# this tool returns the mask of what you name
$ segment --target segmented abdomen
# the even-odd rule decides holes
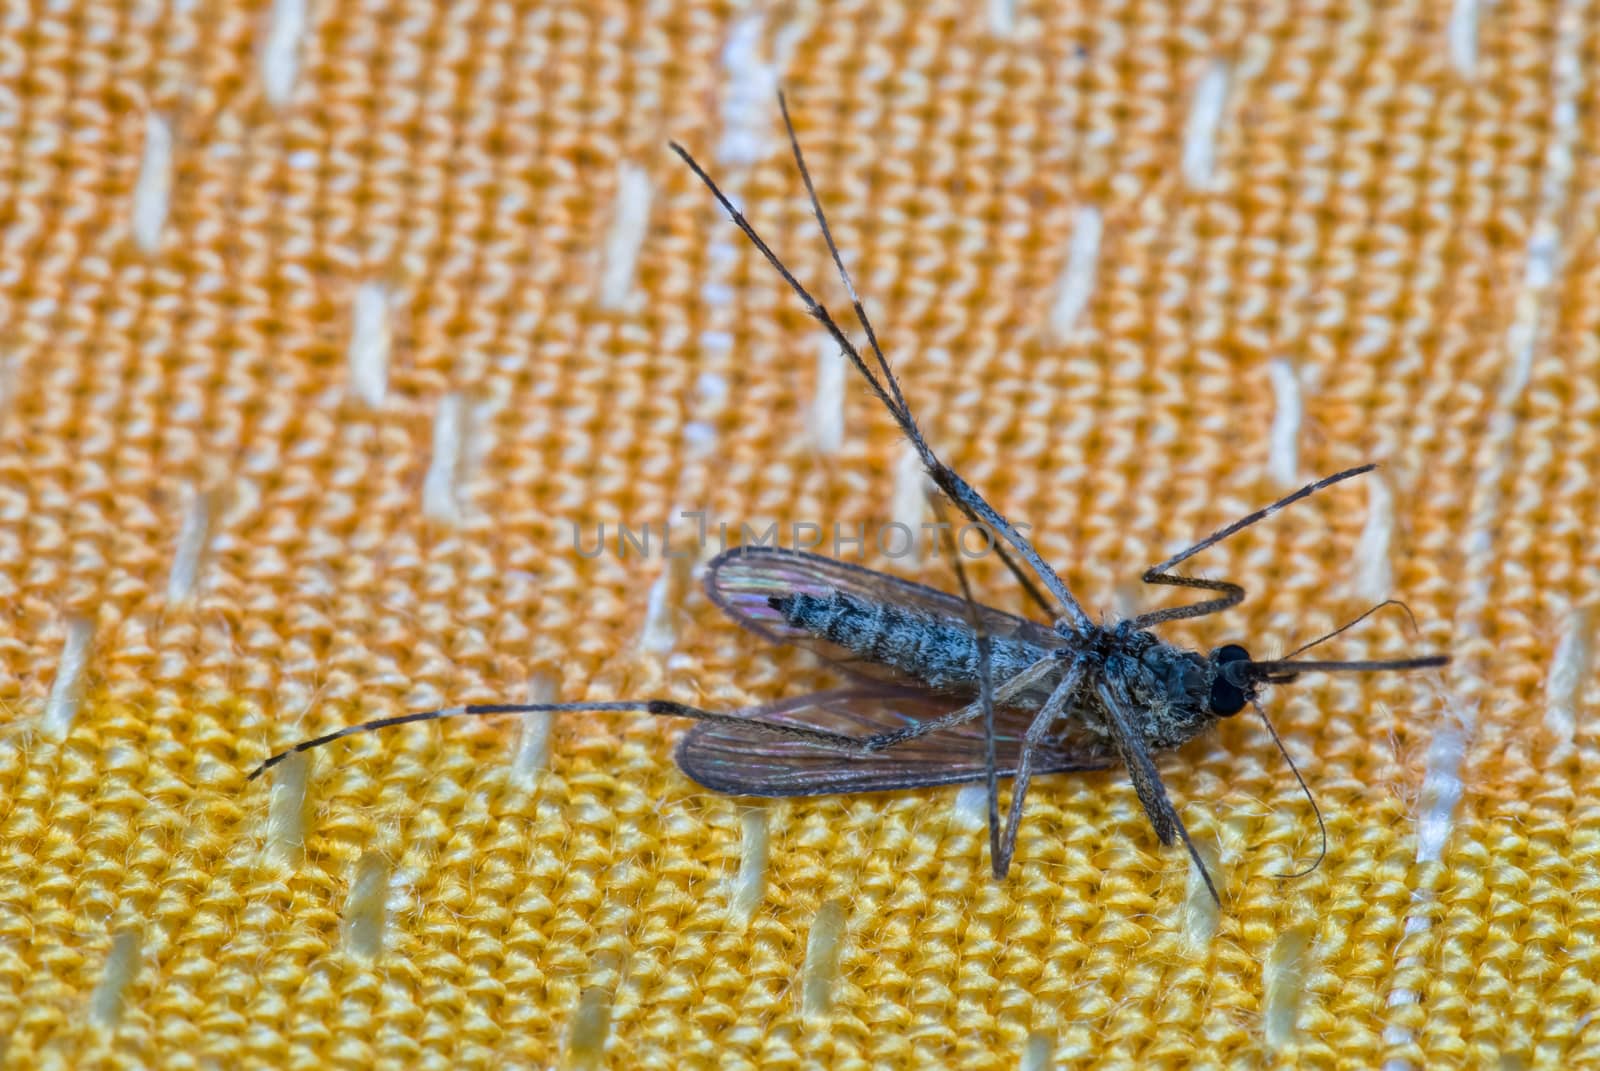
[[[821,596],[800,593],[774,597],[769,601],[791,627],[803,630],[847,650],[863,660],[891,667],[935,690],[977,695],[979,684],[977,640],[967,623],[883,603],[870,602],[836,592]],[[989,636],[990,676],[995,683],[1021,672],[1048,654],[1043,648],[1005,636]]]

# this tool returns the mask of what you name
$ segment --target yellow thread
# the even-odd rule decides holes
[[[1600,902],[1592,651],[1596,545],[1600,319],[1593,10],[1578,2],[1374,6],[882,3],[867,5],[182,3],[20,5],[1,58],[12,118],[0,239],[0,725],[0,1032],[8,1065],[558,1066],[586,987],[613,994],[601,1062],[627,1067],[1016,1067],[1046,1030],[1056,1065],[1249,1066],[1267,1046],[1269,965],[1284,934],[1316,920],[1282,1062],[1331,1067],[1600,1065],[1586,905]],[[918,419],[946,458],[1030,534],[1094,613],[1177,598],[1137,582],[1145,565],[1271,497],[1272,361],[1291,361],[1301,383],[1300,476],[1381,460],[1394,515],[1367,539],[1372,489],[1307,503],[1208,551],[1193,571],[1249,587],[1238,610],[1162,631],[1201,648],[1236,640],[1270,656],[1337,625],[1384,586],[1418,615],[1379,614],[1339,643],[1372,658],[1445,648],[1459,661],[1438,676],[1305,676],[1267,696],[1331,825],[1328,861],[1304,880],[1273,877],[1314,850],[1315,828],[1260,729],[1236,717],[1159,763],[1182,813],[1225,823],[1224,910],[1199,944],[1182,850],[1160,847],[1121,772],[1041,776],[1030,791],[1023,852],[1004,883],[989,877],[980,795],[956,789],[769,802],[764,892],[741,926],[733,896],[747,854],[744,808],[689,782],[671,760],[685,727],[665,719],[570,715],[544,743],[508,719],[450,722],[335,746],[245,785],[265,744],[419,706],[519,699],[537,674],[564,700],[667,697],[720,710],[796,693],[821,679],[814,661],[730,626],[694,582],[675,591],[671,655],[636,658],[657,563],[575,556],[569,535],[704,508],[714,521],[881,525],[921,509],[894,499],[904,443],[858,378],[843,378],[839,452],[819,461],[809,440],[817,329],[662,145],[671,136],[702,156],[821,300],[846,314],[775,118],[784,84],[835,231]],[[595,301],[626,167],[650,176],[650,211],[621,309]],[[408,908],[385,913],[377,958],[356,955],[343,923],[367,850],[391,861]],[[848,939],[825,1016],[807,1019],[800,979],[820,902],[846,904]],[[450,522],[430,524],[422,508],[437,400],[455,393],[463,408]],[[131,225],[154,115],[170,125],[170,192],[151,254]],[[1197,88],[1219,62],[1230,71],[1203,190],[1185,178],[1183,147]],[[1065,337],[1049,327],[1085,205],[1102,223],[1090,294]],[[167,603],[191,488],[221,488],[185,606]],[[139,954],[113,1029],[95,1025],[95,995],[123,920],[137,918]],[[1029,609],[996,560],[972,568],[996,606]],[[350,351],[359,301],[376,315],[363,385]],[[1362,577],[1361,556],[1383,536],[1390,574]],[[951,590],[949,572],[895,570]]]

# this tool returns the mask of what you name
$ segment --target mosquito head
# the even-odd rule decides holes
[[[1209,659],[1214,671],[1208,702],[1211,713],[1224,717],[1231,716],[1241,711],[1254,696],[1259,677],[1251,673],[1253,663],[1247,650],[1239,644],[1228,644],[1211,652]]]

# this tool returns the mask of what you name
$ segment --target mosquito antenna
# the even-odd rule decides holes
[[[1392,605],[1400,607],[1409,618],[1413,631],[1418,631],[1416,619],[1409,607],[1402,600],[1388,599],[1370,608],[1352,620],[1317,639],[1303,645],[1283,656],[1280,660],[1286,660],[1336,637],[1380,610]]]
[[[309,751],[350,736],[416,723],[463,717],[487,717],[534,713],[645,713],[658,716],[679,717],[756,729],[778,735],[810,740],[823,746],[850,748],[857,742],[851,737],[782,723],[766,722],[708,711],[671,701],[650,700],[584,703],[526,704],[488,704],[457,706],[366,721],[302,741],[268,758],[247,775],[247,780],[254,780],[291,756]]]
[[[851,301],[856,318],[865,331],[870,347],[901,412],[909,422],[913,419],[896,377],[892,372],[849,273],[844,264],[818,197],[787,107],[785,94],[779,89],[778,102],[795,161],[824,240]]]
[[[1289,753],[1261,703],[1252,697],[1251,701],[1280,752],[1283,756],[1309,802],[1315,815],[1321,835],[1321,849],[1317,858],[1309,867],[1297,872],[1277,875],[1282,878],[1291,879],[1307,876],[1319,867],[1327,854],[1328,837],[1324,817],[1312,793]]]
[[[868,382],[874,394],[885,406],[909,436],[915,425],[907,426],[909,414],[903,413],[895,400],[882,386],[866,364],[859,351],[827,311],[797,279],[717,184],[686,149],[673,140],[669,146],[705,185],[733,222],[803,303],[809,315],[818,321]]]
[[[778,90],[778,103],[795,162],[824,241],[847,293],[857,320],[863,329],[876,362],[895,404],[889,408],[940,488],[964,514],[1011,540],[1080,626],[1089,625],[1089,619],[1046,564],[1020,538],[955,472],[943,465],[927,446],[873,327],[834,238],[804,156],[787,104],[784,92]],[[997,540],[993,540],[1005,565],[1042,610],[1054,618],[1055,610]],[[875,377],[864,367],[858,355],[851,355],[857,366],[883,397]],[[983,516],[986,508],[993,518]]]

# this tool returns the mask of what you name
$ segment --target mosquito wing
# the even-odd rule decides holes
[[[862,660],[857,655],[809,632],[790,625],[770,600],[795,593],[823,597],[838,592],[870,603],[886,603],[941,617],[963,626],[970,620],[968,603],[960,597],[890,575],[805,552],[772,547],[746,546],[725,551],[709,564],[705,582],[708,597],[731,618],[772,644],[805,646],[852,675],[895,684],[916,685],[896,668]],[[1012,639],[1047,649],[1061,646],[1062,640],[1052,629],[1033,621],[981,605],[971,606],[990,639]]]
[[[962,700],[926,692],[868,684],[819,692],[748,710],[751,727],[704,723],[693,727],[678,744],[676,762],[689,777],[707,788],[730,795],[785,797],[890,790],[984,781],[986,776],[984,727],[982,718],[871,753],[843,751],[762,732],[759,722],[795,725],[863,738],[936,718],[964,704]],[[1034,756],[1035,773],[1095,770],[1114,765],[1115,756],[1086,736],[1047,742]],[[1002,777],[1013,776],[1030,716],[1029,712],[996,710],[997,763]]]

